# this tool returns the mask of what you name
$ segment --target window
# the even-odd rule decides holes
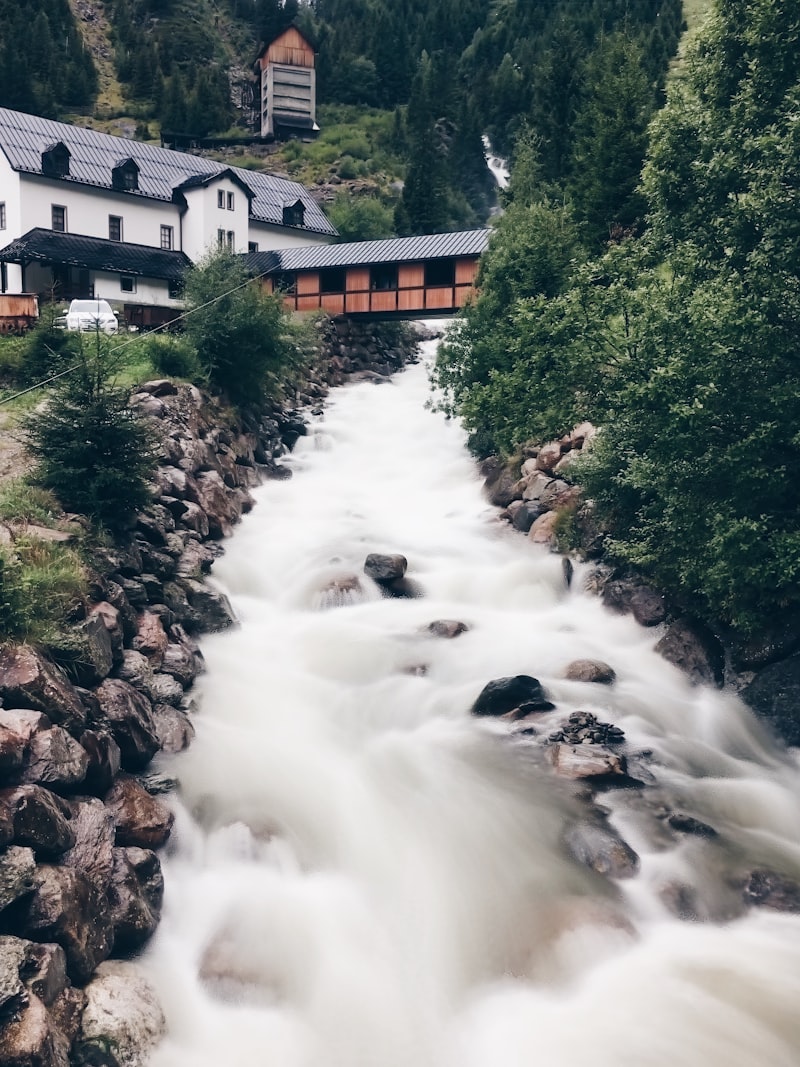
[[[234,210],[234,193],[231,191],[227,191],[227,210],[232,211]]]
[[[217,200],[218,208],[223,209],[225,208],[225,191],[220,188],[217,192]]]
[[[110,215],[109,218],[109,240],[121,242],[123,239],[123,221],[121,217]]]
[[[0,292],[4,293],[7,292],[8,286],[7,264],[3,261],[0,265]]]
[[[47,147],[42,153],[41,159],[42,173],[47,176],[57,178],[69,175],[71,153],[62,141]]]
[[[455,261],[451,259],[443,259],[429,261],[425,263],[424,274],[424,283],[426,287],[454,286],[455,282]]]
[[[125,275],[120,275],[120,288],[122,292],[129,293],[136,293],[136,277]]]
[[[296,274],[293,272],[279,272],[273,276],[273,292],[278,293],[278,292],[289,295],[294,295],[296,292]]]
[[[398,288],[398,269],[396,264],[381,264],[372,267],[370,271],[370,286],[372,290],[393,290]]]
[[[259,251],[259,247],[257,242],[250,241],[248,244],[248,252],[253,253]]]
[[[139,172],[139,168],[136,162],[131,158],[127,158],[118,162],[112,169],[112,188],[121,191],[133,191],[138,190],[139,186],[138,182]]]
[[[51,227],[53,231],[60,232],[67,232],[66,206],[58,205],[51,205]]]
[[[223,248],[225,241],[225,231],[222,229],[217,229],[217,242],[218,248]]]
[[[304,218],[305,206],[300,199],[290,204],[285,205],[282,210],[282,220],[284,225],[289,226],[304,226]]]
[[[5,202],[0,202],[0,229],[6,229],[6,206]]]
[[[160,230],[160,246],[162,250],[172,250],[173,246],[173,227],[168,225],[161,225]]]
[[[227,246],[232,252],[235,247],[235,235],[234,231],[227,231],[226,240]]]
[[[171,299],[178,299],[183,295],[184,289],[184,284],[182,279],[170,279],[168,282],[168,294]]]
[[[320,271],[320,293],[341,293],[345,292],[346,273],[343,268],[329,268]]]

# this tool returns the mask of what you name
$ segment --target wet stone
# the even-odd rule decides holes
[[[545,691],[538,679],[525,675],[495,679],[486,684],[471,709],[472,714],[478,716],[498,716],[525,707],[525,714],[535,711],[551,710],[556,706],[546,698]]]
[[[434,636],[448,639],[452,639],[463,633],[468,632],[469,628],[466,623],[456,620],[442,619],[431,622],[424,630]]]
[[[800,913],[800,883],[768,869],[754,869],[748,876],[743,889],[743,898],[746,904],[753,906],[760,906],[783,912]]]

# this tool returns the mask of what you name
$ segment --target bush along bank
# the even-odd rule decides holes
[[[236,523],[253,504],[250,489],[265,479],[291,475],[279,461],[305,431],[304,408],[318,409],[330,387],[357,375],[385,377],[414,357],[417,345],[410,334],[320,319],[321,345],[310,369],[284,402],[244,416],[193,386],[160,379],[139,387],[130,404],[151,423],[160,444],[151,502],[137,514],[134,527],[109,546],[94,550],[87,599],[71,624],[70,663],[66,671],[37,646],[5,644],[0,651],[0,1062],[6,1067],[65,1067],[100,1063],[125,1067],[140,1063],[164,1031],[164,1018],[154,995],[128,958],[145,944],[158,925],[164,892],[158,851],[168,840],[174,819],[165,796],[175,784],[151,769],[156,754],[181,752],[193,739],[191,686],[204,666],[197,635],[236,624],[230,603],[203,581]]]
[[[555,442],[523,445],[519,455],[507,463],[492,455],[481,464],[488,499],[501,510],[501,517],[534,542],[565,553],[565,574],[571,579],[570,555],[593,563],[585,580],[588,589],[600,596],[610,610],[631,614],[642,626],[658,628],[656,650],[696,682],[735,689],[744,700],[780,739],[790,745],[800,745],[800,614],[782,611],[778,605],[756,634],[743,636],[720,624],[716,626],[694,616],[678,591],[662,591],[629,566],[619,567],[606,551],[608,532],[599,525],[593,504],[569,475],[576,462],[590,446],[597,430],[586,422]]]

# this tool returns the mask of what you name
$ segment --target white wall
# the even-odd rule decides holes
[[[21,234],[35,227],[50,229],[52,225],[52,205],[61,205],[67,208],[66,233],[109,239],[109,216],[113,215],[123,218],[123,241],[160,248],[160,225],[171,225],[174,229],[174,248],[179,250],[180,232],[180,215],[178,205],[146,199],[134,195],[35,176],[21,175],[22,187]]]
[[[332,236],[306,231],[300,228],[295,229],[276,226],[251,220],[250,225],[250,236],[249,240],[257,243],[259,251],[308,246],[321,244],[326,245],[332,242]]]
[[[5,202],[6,212],[6,230],[0,230],[0,248],[4,247],[20,236],[24,232],[21,228],[20,207],[20,175],[12,169],[3,151],[0,149],[0,202]],[[21,270],[19,266],[7,263],[8,292],[19,293],[21,289]]]
[[[183,221],[183,250],[194,263],[209,249],[217,247],[217,230],[232,231],[235,235],[234,252],[246,252],[248,248],[249,216],[249,202],[245,191],[228,177],[211,180],[208,186],[182,190],[189,206]],[[226,206],[228,193],[233,193],[234,211],[218,205],[218,194],[221,190],[223,199]]]

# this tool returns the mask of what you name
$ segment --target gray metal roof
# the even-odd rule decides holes
[[[336,245],[314,246],[250,253],[245,258],[248,269],[255,274],[266,274],[285,271],[295,271],[387,263],[418,261],[479,255],[486,251],[492,231],[488,229],[473,230],[412,237],[345,243]]]
[[[14,170],[31,174],[42,174],[42,151],[56,143],[63,142],[70,152],[69,175],[57,180],[112,190],[112,171],[121,158],[132,158],[139,167],[138,190],[126,191],[123,195],[172,202],[174,190],[191,178],[231,172],[252,191],[251,216],[256,221],[283,226],[282,207],[288,200],[300,198],[306,207],[304,230],[335,236],[337,232],[309,193],[301,184],[269,174],[230,166],[210,159],[47,119],[0,108],[0,147]]]
[[[67,264],[90,269],[116,272],[144,277],[174,281],[182,279],[191,264],[185,253],[130,243],[57,232],[35,227],[0,250],[0,262],[23,263],[34,262]]]

